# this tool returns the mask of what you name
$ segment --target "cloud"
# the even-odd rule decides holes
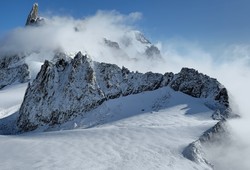
[[[101,54],[95,53],[96,49],[101,49],[100,44],[103,38],[106,38],[115,40],[125,33],[133,29],[132,23],[140,18],[141,14],[137,12],[127,15],[123,15],[115,11],[99,11],[93,16],[86,17],[83,19],[75,19],[71,17],[51,16],[46,16],[46,24],[42,26],[38,27],[31,27],[19,28],[15,29],[5,36],[1,41],[1,45],[0,50],[2,54],[9,53],[30,53],[36,51],[52,51],[56,49],[60,49],[66,52],[84,51],[88,51],[91,55],[96,56]]]
[[[142,13],[138,12],[133,12],[128,15],[128,19],[131,19],[132,21],[136,21],[141,19],[142,17]]]
[[[223,144],[217,144],[210,148],[209,154],[212,162],[216,163],[219,170],[225,170],[229,168],[245,170],[250,168],[248,161],[250,153],[250,140],[249,136],[250,122],[249,106],[250,86],[250,44],[237,44],[225,45],[215,51],[209,51],[204,49],[200,43],[178,38],[169,39],[155,44],[162,51],[162,58],[148,58],[144,55],[138,52],[143,47],[138,47],[131,39],[131,31],[138,28],[134,27],[135,22],[142,18],[142,14],[137,12],[127,15],[123,15],[116,11],[99,11],[93,16],[89,16],[82,19],[76,19],[71,17],[53,16],[46,16],[46,24],[39,27],[34,27],[16,28],[3,37],[0,42],[0,55],[23,54],[28,56],[27,62],[35,61],[42,62],[46,59],[51,59],[56,52],[60,51],[68,53],[77,53],[78,51],[87,52],[94,60],[105,62],[114,63],[120,66],[125,66],[134,71],[138,70],[142,72],[151,71],[163,73],[171,71],[176,73],[183,67],[189,67],[194,68],[205,74],[218,79],[230,91],[232,100],[231,103],[235,112],[239,113],[243,117],[240,119],[229,121],[229,126],[231,129],[231,142],[225,140]],[[120,51],[113,48],[107,48],[103,42],[103,38],[118,42],[122,45],[124,43],[123,48],[126,51]],[[34,71],[38,68],[32,68]],[[128,43],[132,43],[131,47]]]

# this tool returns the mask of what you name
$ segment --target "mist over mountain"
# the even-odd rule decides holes
[[[94,15],[80,19],[62,16],[39,16],[38,4],[34,4],[23,27],[17,28],[11,31],[0,40],[0,115],[0,140],[2,147],[8,142],[6,148],[11,148],[11,152],[4,160],[3,166],[17,168],[19,163],[23,161],[22,168],[26,168],[38,160],[45,159],[45,162],[38,162],[32,167],[53,168],[51,162],[40,152],[44,149],[57,145],[55,153],[50,152],[48,157],[55,157],[65,152],[59,151],[65,144],[68,148],[66,156],[53,159],[55,166],[60,169],[59,161],[72,159],[69,165],[61,168],[75,169],[84,167],[90,169],[120,168],[145,169],[181,169],[185,166],[189,169],[250,169],[248,161],[250,150],[248,134],[250,129],[248,124],[250,119],[248,102],[250,79],[249,54],[249,46],[244,44],[234,44],[225,46],[218,52],[210,52],[205,50],[197,43],[181,39],[152,42],[134,24],[144,16],[139,11],[125,15],[115,11],[99,11]],[[77,154],[85,160],[90,160],[88,164],[82,165],[81,160],[70,156],[69,152],[78,151],[66,143],[75,135],[80,135],[79,139],[74,136],[71,142],[76,146],[87,147]],[[36,149],[37,157],[33,158],[22,149],[12,146],[20,144],[26,147],[34,140],[42,147],[32,146],[28,149],[31,153]],[[14,133],[21,133],[30,131],[19,138],[19,134],[16,139]],[[119,149],[119,142],[123,144],[126,148]],[[98,152],[91,143],[97,143]],[[105,144],[100,145],[99,135]],[[16,162],[9,160],[14,157],[18,157]],[[72,130],[61,133],[57,130],[68,130]],[[48,140],[52,140],[56,142],[51,144]],[[54,131],[47,134],[43,131]],[[139,162],[132,163],[135,158]],[[8,137],[3,134],[13,134]],[[145,141],[135,136],[141,136]],[[83,139],[83,145],[78,141]],[[28,159],[21,159],[22,155]],[[8,151],[4,149],[1,154]],[[158,139],[157,143],[152,139]],[[143,164],[153,161],[147,165]]]

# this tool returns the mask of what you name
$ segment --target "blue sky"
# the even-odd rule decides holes
[[[223,43],[248,43],[250,39],[250,0],[132,0],[128,1],[120,0],[52,0],[39,0],[35,1],[31,0],[2,0],[0,8],[0,36],[12,29],[24,25],[28,14],[34,2],[39,2],[39,11],[43,13],[52,12],[58,15],[70,15],[76,18],[81,18],[90,15],[94,15],[97,10],[116,10],[123,14],[128,14],[132,12],[141,12],[143,15],[142,19],[136,25],[149,37],[154,40],[160,39],[158,40],[170,39],[174,37],[180,37],[189,40],[212,44]]]

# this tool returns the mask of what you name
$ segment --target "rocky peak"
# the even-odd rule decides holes
[[[44,22],[44,19],[38,16],[38,3],[34,3],[30,12],[26,21],[26,25],[25,23],[26,26],[31,25],[35,25],[40,24],[43,20]]]

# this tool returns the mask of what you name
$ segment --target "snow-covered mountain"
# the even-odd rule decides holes
[[[144,74],[136,72],[131,72],[125,68],[120,68],[116,65],[94,62],[89,58],[79,52],[74,59],[67,61],[61,59],[54,64],[48,61],[45,62],[35,80],[28,86],[23,103],[20,109],[20,116],[17,123],[19,128],[24,131],[28,131],[33,130],[40,126],[47,125],[52,126],[64,123],[79,115],[92,110],[99,106],[105,101],[123,96],[155,90],[168,85],[173,89],[197,98],[206,98],[207,100],[204,104],[216,111],[216,115],[218,119],[229,117],[229,111],[226,111],[229,106],[227,91],[219,82],[192,69],[183,68],[179,74],[165,73],[164,75],[150,72]]]
[[[116,36],[103,35],[95,39],[95,49],[88,48],[83,52],[69,51],[58,48],[46,50],[42,47],[25,51],[5,51],[6,44],[1,47],[0,68],[0,144],[1,148],[0,153],[0,164],[3,169],[151,169],[213,169],[213,165],[209,163],[203,150],[203,145],[217,139],[222,134],[226,134],[224,122],[235,115],[232,111],[227,89],[215,79],[203,74],[192,68],[183,68],[180,72],[175,74],[171,72],[163,74],[150,72],[142,73],[121,67],[121,63],[111,63],[95,61],[95,55],[102,55],[106,62],[110,57],[118,57],[120,61],[131,60],[138,62],[145,59],[150,62],[161,61],[162,59],[160,50],[146,38],[140,31],[134,30],[125,31]],[[34,4],[26,22],[25,31],[36,31],[51,24],[50,19],[38,17],[38,5]],[[72,29],[75,34],[87,31],[82,26],[76,24]]]

